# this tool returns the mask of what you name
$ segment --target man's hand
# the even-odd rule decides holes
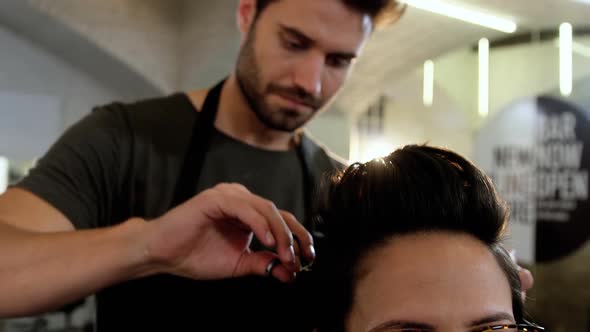
[[[518,272],[520,280],[521,286],[521,293],[523,301],[523,303],[526,299],[526,292],[532,288],[534,284],[534,279],[532,273],[527,269],[523,268],[520,266],[518,266]],[[514,263],[518,264],[517,262],[515,250],[510,250],[509,252],[510,256]]]
[[[281,262],[272,269],[272,276],[284,282],[292,280],[301,267],[296,252],[304,255],[307,261],[313,261],[315,254],[312,237],[292,214],[277,209],[273,203],[249,192],[244,186],[237,184],[222,184],[201,193],[170,211],[161,217],[148,223],[149,228],[146,247],[146,253],[150,262],[157,265],[160,271],[197,279],[217,279],[251,275],[265,275],[267,266],[276,258]],[[274,248],[276,252],[270,251],[252,252],[249,247],[252,240],[252,236],[256,236],[259,241],[268,248]],[[298,241],[294,241],[294,235]]]

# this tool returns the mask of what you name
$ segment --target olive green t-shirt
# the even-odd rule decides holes
[[[141,101],[131,104],[115,103],[97,108],[90,114],[67,130],[23,180],[16,185],[32,192],[59,210],[79,229],[89,229],[114,225],[133,217],[156,218],[172,208],[177,183],[192,135],[193,128],[199,114],[185,94],[175,94],[167,97]],[[239,325],[243,331],[277,331],[276,323],[292,320],[278,330],[297,330],[295,318],[304,306],[293,289],[270,278],[253,277],[220,281],[201,282],[166,276],[157,276],[122,283],[97,292],[97,331],[139,331],[157,328],[170,331],[232,330]],[[295,151],[279,152],[260,150],[215,131],[207,153],[195,193],[221,182],[235,182],[243,184],[253,192],[271,200],[280,208],[290,211],[302,220],[304,215],[302,163]],[[332,171],[339,165],[321,148],[307,138],[302,142],[314,180],[319,181],[322,174]],[[266,318],[254,319],[264,312]]]

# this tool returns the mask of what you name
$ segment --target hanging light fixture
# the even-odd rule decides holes
[[[434,91],[434,63],[432,60],[428,60],[424,63],[424,67],[423,71],[424,75],[423,92],[423,102],[425,106],[429,107],[433,105]]]
[[[573,29],[571,23],[561,23],[559,30],[559,39],[560,61],[560,91],[563,96],[567,96],[571,95],[573,87]]]
[[[478,52],[479,56],[479,112],[480,116],[485,117],[488,115],[489,111],[489,40],[483,37],[479,42]]]

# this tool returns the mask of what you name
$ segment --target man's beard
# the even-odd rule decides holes
[[[311,95],[299,87],[284,87],[276,84],[270,83],[266,89],[262,85],[260,76],[261,70],[255,56],[254,47],[254,41],[255,25],[252,29],[239,54],[236,72],[236,77],[238,85],[248,104],[255,114],[260,122],[271,129],[287,132],[292,132],[306,124],[317,112],[324,103],[321,99]],[[274,94],[281,95],[300,102],[312,111],[307,115],[302,115],[300,111],[293,109],[283,108],[273,110],[271,106],[265,101],[265,95]]]

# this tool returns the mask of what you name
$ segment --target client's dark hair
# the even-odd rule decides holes
[[[350,166],[341,174],[333,179],[328,187],[326,200],[319,211],[320,224],[325,237],[318,244],[318,259],[312,273],[314,299],[318,300],[313,314],[320,331],[344,331],[344,325],[352,305],[354,288],[359,277],[358,264],[361,259],[374,249],[383,245],[394,236],[413,233],[443,231],[469,234],[488,246],[508,279],[512,292],[513,312],[518,323],[523,321],[523,306],[520,294],[520,283],[516,266],[500,243],[507,224],[508,214],[506,206],[497,193],[490,179],[478,168],[460,155],[447,150],[425,146],[411,145],[398,150],[388,156],[365,163],[357,163]]]

